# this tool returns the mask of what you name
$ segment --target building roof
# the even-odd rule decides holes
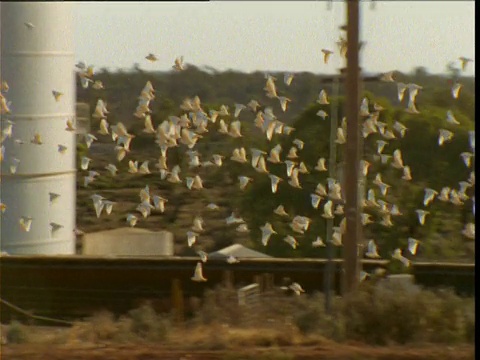
[[[234,244],[217,251],[213,252],[208,255],[209,258],[226,258],[231,255],[240,258],[271,258],[271,256],[248,248],[240,244]]]

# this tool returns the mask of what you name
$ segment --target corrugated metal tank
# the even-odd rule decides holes
[[[1,78],[8,82],[10,89],[4,95],[11,102],[11,114],[2,116],[2,129],[7,119],[13,121],[13,137],[5,139],[5,158],[1,165],[1,176],[0,199],[8,207],[1,216],[0,227],[1,250],[11,254],[75,254],[75,248],[76,176],[76,148],[75,133],[66,131],[66,119],[75,117],[75,107],[76,97],[74,64],[72,3],[64,2],[1,2]],[[21,229],[19,219],[23,216],[33,218],[30,231],[26,232]],[[20,160],[16,173],[12,175],[9,169],[13,157]],[[40,134],[44,144],[36,145],[31,142],[35,132]],[[53,90],[64,93],[58,103],[52,94]],[[63,226],[54,232],[51,232],[51,222]],[[49,193],[55,193],[60,195],[55,201],[51,202]],[[68,149],[62,155],[58,150],[59,143]],[[14,139],[23,140],[23,144],[14,144]]]

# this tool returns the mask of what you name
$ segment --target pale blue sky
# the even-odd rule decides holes
[[[338,56],[333,57],[330,64],[323,64],[321,49],[328,48],[338,53],[335,43],[342,32],[338,29],[346,20],[346,4],[337,0],[329,12],[326,1],[242,1],[217,1],[213,2],[159,2],[155,3],[131,2],[78,2],[74,4],[76,60],[83,60],[97,68],[106,67],[110,69],[129,68],[137,61],[144,70],[169,70],[177,56],[184,55],[185,62],[200,66],[209,65],[221,71],[229,68],[242,71],[307,71],[317,73],[331,73],[343,65]],[[376,1],[376,9],[371,11],[369,1],[361,1],[361,37],[367,44],[361,55],[361,67],[369,72],[383,72],[391,70],[409,71],[416,66],[425,66],[430,72],[437,73],[444,72],[448,61],[456,61],[461,56],[474,59],[475,48],[474,25],[474,1]],[[149,53],[157,54],[159,61],[150,64],[144,57]],[[471,63],[466,74],[474,76],[474,67]]]

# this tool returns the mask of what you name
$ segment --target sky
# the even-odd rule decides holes
[[[345,65],[344,60],[339,57],[336,42],[343,33],[338,27],[346,23],[346,4],[342,1],[334,1],[329,9],[328,1],[225,1],[203,2],[74,2],[76,56],[99,69],[105,67],[114,72],[117,68],[130,69],[136,62],[143,70],[162,71],[170,70],[175,58],[183,55],[186,63],[199,67],[210,66],[221,72],[230,69],[244,72],[263,71],[277,71],[306,72],[332,74]],[[362,0],[360,8],[360,40],[367,42],[361,53],[361,67],[367,72],[385,72],[393,70],[409,72],[415,67],[423,66],[431,73],[445,73],[448,62],[455,61],[459,67],[458,57],[463,56],[474,60],[475,46],[474,1],[375,1],[375,8],[371,9],[370,1]],[[325,48],[336,52],[328,64],[324,64],[321,51]],[[144,58],[151,52],[160,59],[152,64]],[[465,75],[475,75],[474,67],[471,63]]]

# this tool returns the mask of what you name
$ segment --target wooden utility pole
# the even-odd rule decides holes
[[[344,242],[344,290],[347,294],[356,290],[359,280],[359,272],[358,245],[362,235],[359,200],[359,170],[361,155],[361,144],[359,121],[360,97],[359,40],[359,0],[347,0],[347,66],[345,83],[346,87],[346,107],[347,129],[346,158],[345,180],[346,216],[346,223],[347,227]]]

